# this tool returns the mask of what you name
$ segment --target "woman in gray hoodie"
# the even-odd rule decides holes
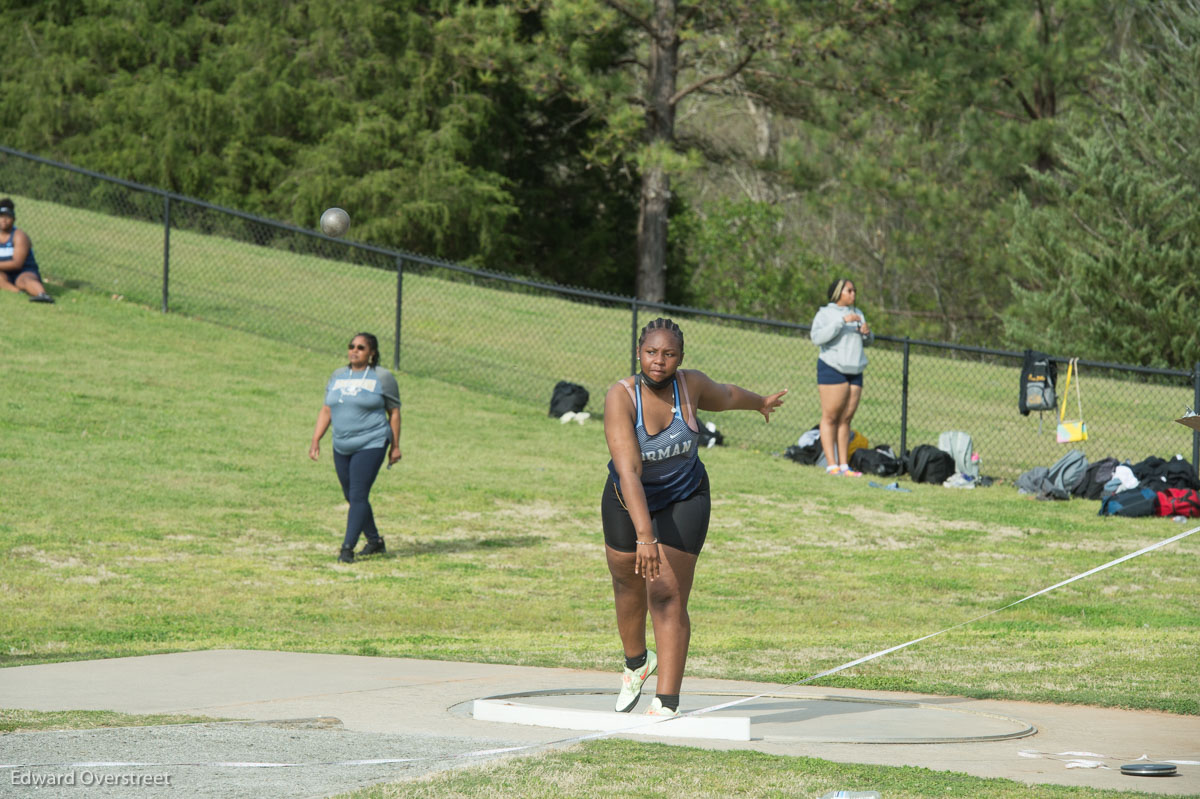
[[[828,290],[829,303],[818,311],[812,323],[810,337],[820,348],[817,364],[817,380],[822,413],[819,427],[821,444],[828,465],[827,472],[832,475],[861,476],[860,472],[851,470],[848,463],[851,422],[860,400],[863,386],[863,371],[868,361],[862,349],[875,339],[862,312],[856,305],[856,287],[850,279],[834,280]]]

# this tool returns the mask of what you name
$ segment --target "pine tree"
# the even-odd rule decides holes
[[[1096,124],[1076,127],[1055,154],[1062,168],[1032,176],[1046,200],[1038,206],[1025,200],[1019,203],[1010,248],[1023,270],[1013,282],[1014,302],[1006,314],[1006,325],[1013,342],[1061,354],[1171,368],[1190,368],[1200,357],[1200,340],[1194,320],[1200,296],[1200,160],[1200,1],[1174,0],[1143,8],[1137,22],[1145,32],[1140,44],[1111,65],[1105,85],[1106,100]]]

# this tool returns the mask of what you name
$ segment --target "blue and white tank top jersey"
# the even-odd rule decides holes
[[[673,381],[674,408],[671,423],[659,433],[650,436],[644,427],[641,380],[635,376],[636,389],[623,380],[622,384],[634,399],[636,410],[635,432],[641,453],[642,463],[641,479],[649,511],[653,512],[691,496],[703,481],[706,471],[698,456],[699,431],[695,421],[695,409],[691,404],[685,381],[681,381],[678,372]],[[687,403],[690,421],[685,421],[682,411],[680,388],[683,382],[683,402]],[[619,479],[611,459],[607,467],[619,490]]]
[[[6,241],[0,242],[0,270],[11,269],[11,264],[6,262],[13,261],[14,251],[14,243],[15,233],[17,229],[14,227],[11,231]],[[32,243],[31,242],[22,268],[37,268],[37,263],[33,251]]]

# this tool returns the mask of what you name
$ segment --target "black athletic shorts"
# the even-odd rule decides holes
[[[706,538],[710,515],[709,479],[706,474],[697,489],[688,497],[650,514],[654,534],[661,544],[695,555],[699,554]],[[605,484],[601,505],[602,522],[605,541],[607,545],[618,551],[630,553],[636,550],[636,535],[634,526],[611,474]]]

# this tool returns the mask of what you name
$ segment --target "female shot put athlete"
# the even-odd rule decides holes
[[[709,481],[697,451],[698,428],[695,411],[755,410],[767,418],[781,403],[786,390],[765,397],[736,386],[716,383],[700,371],[679,369],[684,353],[682,331],[672,320],[659,318],[644,327],[638,344],[641,374],[619,381],[606,392],[604,426],[611,459],[601,505],[607,561],[612,578],[619,633],[625,656],[625,668],[615,710],[628,713],[638,703],[644,681],[658,669],[657,691],[647,715],[678,716],[679,694],[691,631],[687,606],[697,559],[706,538],[710,512]],[[646,610],[653,623],[657,654],[646,648]]]

